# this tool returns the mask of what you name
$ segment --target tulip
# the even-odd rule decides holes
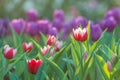
[[[55,49],[57,52],[60,51],[61,47],[62,47],[63,43],[62,41],[56,41],[55,45]]]
[[[41,20],[37,21],[37,25],[39,29],[39,32],[42,32],[44,34],[48,34],[49,28],[49,20],[45,19],[46,20]]]
[[[110,61],[107,61],[107,65],[109,73],[110,72],[112,72],[112,65]]]
[[[54,52],[54,48],[50,50],[50,56],[52,56]]]
[[[41,60],[31,59],[33,60],[29,60],[27,61],[28,67],[28,71],[33,74],[36,74],[41,65],[42,65],[43,61]]]
[[[56,37],[54,35],[50,36],[52,35],[49,35],[47,41],[47,45],[51,46],[54,45],[55,41],[56,41]]]
[[[83,28],[87,27],[88,22],[87,19],[81,16],[80,16],[76,18],[75,21],[75,22],[77,26],[81,25]]]
[[[39,30],[38,26],[36,22],[28,22],[26,26],[26,31],[29,35],[34,36],[38,35],[39,34]]]
[[[11,24],[15,31],[19,34],[20,34],[23,29],[24,32],[25,26],[25,21],[24,20],[20,18],[21,19],[15,19],[11,21]]]
[[[17,52],[17,49],[15,49],[11,47],[8,46],[10,45],[5,45],[4,48],[4,57],[7,59],[11,59],[15,57]]]
[[[73,38],[74,36],[75,40],[80,41],[82,42],[87,40],[88,36],[88,32],[87,28],[82,29],[80,28],[74,30],[73,28]]]
[[[24,52],[28,52],[32,51],[33,47],[33,46],[32,42],[26,43],[25,41],[22,46],[24,51]]]
[[[45,47],[40,49],[41,53],[45,56],[48,52],[50,48],[49,44],[48,46],[43,46]]]
[[[37,21],[39,16],[37,11],[35,10],[29,10],[28,12],[27,10],[26,18],[27,16],[27,21],[30,21],[28,22],[33,21]]]
[[[88,53],[85,53],[84,56],[84,60],[87,60],[88,56]]]
[[[5,31],[5,29],[3,25],[3,21],[4,20],[0,19],[0,37],[2,37],[4,35]]]
[[[49,27],[49,35],[52,35],[57,36],[58,32],[58,30],[54,27]]]
[[[61,20],[59,21],[64,22],[64,17],[65,19],[64,12],[65,11],[59,10],[55,10],[53,14],[53,18],[56,19]]]
[[[112,57],[112,64],[114,64],[115,63],[117,58],[117,54],[113,54]]]
[[[95,24],[91,25],[91,37],[93,41],[97,41],[100,37],[102,33],[102,30],[99,24],[97,24],[93,25]]]
[[[107,11],[106,15],[105,13],[105,18],[114,17],[114,18],[118,25],[119,23],[120,25],[120,8],[114,8],[112,9]]]
[[[52,23],[53,28],[54,26],[59,32],[63,27],[63,22],[62,22],[58,19],[54,19]]]

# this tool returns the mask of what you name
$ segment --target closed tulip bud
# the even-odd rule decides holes
[[[114,18],[112,17],[111,17],[104,19],[101,23],[101,28],[104,29],[102,30],[107,29],[108,32],[112,32],[116,26],[116,22]]]
[[[86,52],[84,55],[84,60],[87,60],[88,56],[88,54]]]
[[[57,36],[58,34],[58,30],[54,27],[49,27],[49,35],[52,35]]]
[[[17,32],[19,34],[20,34],[22,30],[24,33],[25,27],[25,21],[24,20],[20,18],[21,19],[15,19],[11,21],[11,25],[14,29],[16,33]]]
[[[114,54],[112,56],[112,63],[114,64],[116,60],[117,56],[118,55]]]
[[[61,47],[62,47],[63,43],[62,41],[56,41],[55,45],[55,49],[57,52],[60,51]]]
[[[26,25],[26,31],[29,35],[34,36],[39,35],[39,30],[38,26],[36,22],[28,22]]]
[[[114,8],[112,9],[107,11],[106,15],[105,13],[105,18],[114,17],[114,18],[118,25],[119,23],[120,25],[120,8]]]
[[[22,47],[24,51],[24,52],[28,52],[32,51],[33,47],[33,46],[32,42],[26,43],[25,41],[22,46]]]
[[[48,46],[43,46],[45,47],[40,49],[41,53],[45,56],[48,52],[50,48],[49,44]]]
[[[39,16],[37,11],[35,10],[31,10],[27,11],[27,16],[26,14],[27,20],[28,21],[37,21]]]
[[[37,21],[37,25],[39,29],[39,32],[42,32],[44,34],[48,34],[49,30],[49,26],[50,24],[49,20],[45,19],[46,20],[41,20]]]
[[[63,22],[62,22],[58,19],[54,19],[52,22],[52,26],[55,27],[59,32],[63,27]]]
[[[55,44],[56,38],[53,34],[52,36],[50,35],[49,34],[47,41],[47,45],[51,46]]]
[[[33,60],[29,60],[27,61],[28,67],[28,71],[33,74],[36,74],[41,65],[42,65],[43,61],[41,60],[31,59]]]
[[[88,37],[88,32],[87,28],[82,29],[80,28],[74,30],[73,28],[73,36],[75,40],[82,42],[86,41]]]
[[[107,65],[109,73],[110,72],[112,72],[112,65],[110,61],[107,61]]]
[[[97,25],[91,25],[91,37],[93,41],[97,41],[100,37],[102,33],[102,31],[99,24],[95,24]]]
[[[76,18],[75,21],[75,22],[77,26],[81,25],[83,28],[87,27],[88,23],[87,19],[81,16],[80,16]]]
[[[64,12],[65,11],[59,10],[55,10],[53,14],[53,18],[56,19],[58,19],[62,22],[64,22],[64,17],[65,19]]]
[[[5,45],[4,48],[4,57],[7,59],[11,59],[15,57],[17,52],[17,49],[15,49],[11,47],[8,46],[10,45]]]
[[[52,56],[54,52],[54,48],[50,50],[50,56]]]

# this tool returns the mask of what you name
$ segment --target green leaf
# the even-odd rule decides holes
[[[110,80],[110,72],[108,70],[107,65],[103,58],[100,56],[96,54],[96,59],[98,67],[100,70],[105,80]]]
[[[55,72],[59,77],[60,80],[61,80],[66,76],[60,67],[55,63],[51,61],[46,58],[45,57],[45,61],[48,62],[46,63],[50,65],[53,70],[54,72],[55,70]],[[64,78],[67,79],[67,78],[68,77]]]
[[[16,74],[9,72],[9,74],[10,80],[19,80],[18,76]]]

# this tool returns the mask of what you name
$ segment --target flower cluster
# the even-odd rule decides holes
[[[66,23],[65,18],[65,16],[63,11],[61,10],[55,10],[53,14],[53,20],[51,21],[47,19],[40,19],[39,21],[39,16],[37,11],[35,10],[30,10],[26,12],[26,20],[22,19],[23,18],[14,19],[10,21],[7,19],[0,19],[0,38],[3,35],[7,35],[11,33],[11,28],[10,30],[11,26],[16,32],[16,33],[20,34],[21,33],[26,33],[32,36],[35,36],[40,35],[40,32],[44,34],[49,35],[59,36],[59,33],[65,34],[62,37],[62,39],[68,38],[67,37],[70,33],[72,30],[73,29],[79,28],[77,27],[81,25],[83,29],[84,28],[87,27],[88,23],[88,21],[85,17],[79,16],[75,18],[74,18],[68,22],[68,20]],[[112,32],[116,26],[120,24],[120,9],[118,8],[114,8],[112,9],[107,11],[105,15],[105,18],[97,22],[95,22],[91,21],[91,33],[92,37],[91,37],[93,41],[94,41],[98,40],[101,35],[102,31],[106,29],[107,29],[108,32]],[[97,35],[96,33],[97,31]]]
[[[41,66],[43,62],[40,58],[40,60],[33,59],[31,60],[27,60],[28,70],[30,73],[35,74],[36,74],[40,66]],[[17,49],[15,49],[9,46],[10,45],[5,45],[4,48],[4,57],[7,59],[12,59],[16,56],[17,52]],[[32,42],[26,43],[25,41],[22,45],[22,46],[24,52],[28,52],[28,54],[31,50],[32,52],[33,46]]]
[[[60,51],[61,48],[62,48],[63,42],[62,41],[57,40],[57,38],[53,35],[52,36],[50,35],[48,36],[47,42],[46,42],[47,46],[44,46],[43,48],[40,49],[41,53],[45,56],[49,52],[49,55],[52,56],[52,54],[54,53],[55,50],[56,52]],[[53,48],[52,48],[53,45]],[[52,49],[51,48],[52,48]],[[50,51],[50,52],[49,51]]]

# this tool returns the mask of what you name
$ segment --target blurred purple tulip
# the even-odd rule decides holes
[[[37,21],[38,29],[39,27],[39,32],[42,32],[44,34],[48,34],[49,30],[49,20],[45,19],[47,20],[41,20]]]
[[[107,30],[108,32],[112,32],[116,26],[116,22],[114,18],[112,17],[108,17],[110,18],[107,18],[101,21],[100,25],[101,25],[102,30],[108,29]]]
[[[35,10],[29,10],[28,12],[27,10],[26,17],[28,22],[33,21],[37,21],[39,17],[38,12]]]
[[[71,26],[76,29],[78,27],[81,25],[83,29],[84,28],[87,27],[88,23],[87,19],[81,16],[80,16],[76,18],[71,21]]]
[[[2,37],[4,35],[5,31],[5,29],[3,25],[3,21],[4,20],[0,19],[0,37]]]
[[[101,29],[99,24],[94,24],[96,25],[92,24],[91,25],[91,37],[93,41],[97,41],[100,37],[102,33],[102,29]]]
[[[50,26],[49,29],[49,35],[52,35],[57,36],[58,34],[58,30],[54,27]]]
[[[120,24],[120,8],[114,8],[112,9],[111,9],[105,14],[105,18],[114,17],[115,21],[116,19],[117,24]]]
[[[26,25],[26,31],[29,35],[34,36],[39,35],[39,31],[38,26],[36,22],[28,22]]]
[[[63,22],[62,22],[58,19],[54,19],[52,23],[53,28],[54,26],[59,32],[63,27]]]
[[[71,23],[67,23],[63,25],[63,32],[67,34],[69,34],[71,32],[72,28],[70,24]]]
[[[25,21],[21,18],[19,19],[14,19],[11,21],[11,25],[18,34],[20,34],[22,30],[24,33],[25,27]]]
[[[61,21],[62,22],[64,22],[64,17],[65,19],[64,12],[65,11],[59,10],[55,10],[53,14],[53,18]]]

